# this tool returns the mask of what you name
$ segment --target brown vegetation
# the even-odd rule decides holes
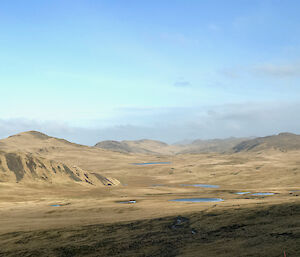
[[[272,147],[259,151],[245,151],[223,154],[216,153],[194,154],[158,155],[123,153],[114,152],[93,147],[82,146],[34,132],[27,132],[0,141],[0,256],[269,256],[282,256],[285,249],[287,256],[298,256],[300,252],[300,199],[300,187],[299,150],[282,151]],[[172,202],[168,200],[179,198],[196,198],[223,198],[224,202],[206,203]],[[240,195],[234,194],[241,191],[258,192],[274,192],[271,196]],[[220,188],[206,188],[181,185],[183,184],[218,184]],[[144,162],[170,162],[169,164],[137,166],[132,164]],[[136,203],[126,204],[118,203],[135,199]]]

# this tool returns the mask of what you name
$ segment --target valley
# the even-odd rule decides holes
[[[240,256],[281,256],[284,249],[293,256],[299,253],[300,237],[300,187],[300,168],[299,164],[300,150],[281,151],[272,147],[261,151],[243,151],[236,153],[215,153],[158,155],[116,152],[98,148],[78,145],[62,140],[31,132],[27,132],[1,141],[1,156],[0,211],[0,256],[13,256],[17,252],[23,256],[112,256],[152,256],[217,256],[232,256],[233,252]],[[185,198],[216,198],[224,201],[204,202],[171,201]],[[272,245],[272,239],[277,242],[270,255],[259,254],[267,251]],[[183,221],[176,224],[177,217],[182,217]],[[86,174],[91,184],[84,181]],[[7,156],[17,157],[8,161]],[[35,165],[27,165],[31,159]],[[22,179],[18,179],[18,174],[23,174]],[[64,167],[60,172],[58,167]],[[164,249],[162,254],[158,249]],[[201,250],[199,254],[194,253]]]

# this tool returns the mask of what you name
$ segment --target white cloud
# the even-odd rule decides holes
[[[246,67],[248,66],[224,67],[225,68],[219,70],[218,73],[221,74],[226,77],[233,79],[239,78],[246,75],[251,75],[256,77],[258,76],[262,77],[277,78],[285,79],[290,78],[295,78],[300,77],[300,62],[292,62],[283,64],[273,63],[263,63],[250,66]]]
[[[208,29],[212,31],[219,31],[220,29],[221,28],[217,25],[213,23],[212,23],[208,25]]]
[[[257,74],[262,75],[276,77],[282,78],[293,77],[300,77],[300,63],[295,63],[293,64],[282,64],[278,65],[274,64],[266,64],[258,65],[253,68],[253,72]]]
[[[161,33],[161,38],[170,42],[182,45],[197,45],[199,44],[199,40],[188,36],[181,33],[163,33],[162,35]]]
[[[204,139],[213,138],[221,138],[233,136],[239,137],[248,136],[261,136],[273,134],[285,131],[300,133],[300,124],[298,121],[300,110],[300,103],[255,103],[229,104],[217,106],[190,108],[157,108],[152,110],[137,109],[125,110],[120,112],[119,125],[103,127],[74,127],[53,121],[44,122],[22,119],[12,119],[0,120],[0,138],[24,131],[33,130],[37,130],[52,136],[63,138],[81,144],[93,145],[100,141],[112,139],[117,140],[122,140],[127,139],[132,140],[146,138],[155,139],[170,142],[174,142],[186,139],[193,139],[200,138]],[[135,119],[142,121],[136,124],[128,122]]]
[[[192,85],[189,81],[185,80],[181,79],[183,80],[179,80],[173,83],[175,84],[172,84],[176,87],[190,87]]]
[[[229,78],[232,79],[240,78],[241,76],[242,70],[241,66],[240,68],[224,68],[218,71],[220,72],[217,72],[224,76]]]

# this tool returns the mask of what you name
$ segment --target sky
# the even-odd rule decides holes
[[[300,134],[300,18],[299,14],[300,4],[299,0],[160,0],[143,1],[137,0],[44,0],[8,0],[0,3],[0,139],[26,130],[37,130],[53,136],[65,138],[78,143],[92,145],[103,140],[133,140],[145,138],[160,140],[171,143],[188,139],[200,139],[253,136],[263,136],[286,131]]]

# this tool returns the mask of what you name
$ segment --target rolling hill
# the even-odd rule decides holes
[[[89,156],[90,151],[95,152],[94,156],[102,154],[101,150],[69,142],[67,140],[51,137],[39,132],[33,131],[28,131],[0,140],[0,182],[26,182],[33,183],[42,181],[52,184],[64,184],[74,182],[78,184],[82,184],[100,186],[106,186],[119,185],[119,180],[102,175],[98,170],[92,170],[80,165],[83,161],[84,156]],[[110,152],[105,154],[109,156]]]
[[[249,138],[236,138],[233,137],[229,138],[221,139],[201,140],[196,140],[189,144],[184,145],[180,146],[183,148],[178,153],[182,154],[189,153],[195,154],[200,153],[207,153],[211,152],[222,153],[230,151],[233,147],[242,142],[248,139]]]
[[[43,182],[53,184],[65,184],[75,182],[84,185],[93,185],[97,186],[102,185],[114,185],[116,181],[113,179],[102,177],[84,170],[76,166],[72,166],[59,162],[28,154],[13,152],[0,152],[0,182],[18,182],[36,183]]]
[[[119,152],[145,154],[171,154],[176,152],[174,148],[163,142],[154,140],[142,139],[143,140],[129,141],[131,140],[117,141],[103,141],[96,144],[95,147],[96,147],[113,151]]]
[[[59,184],[72,183],[92,185],[119,185],[119,179],[124,175],[119,172],[132,163],[138,158],[146,159],[158,155],[191,154],[215,152],[222,153],[252,152],[266,150],[276,150],[281,151],[300,150],[300,136],[290,133],[283,133],[276,135],[251,139],[241,138],[216,139],[212,140],[196,140],[191,143],[183,145],[171,145],[158,141],[152,140],[122,141],[105,141],[97,143],[95,147],[91,147],[72,143],[66,140],[52,137],[36,131],[28,131],[0,140],[0,181],[5,182],[37,182],[42,181],[51,184]]]
[[[140,154],[170,155],[177,154],[192,154],[203,153],[216,152],[221,153],[229,151],[235,146],[240,143],[248,139],[249,138],[228,138],[226,139],[195,140],[190,143],[184,144],[179,144],[169,145],[161,141],[149,140],[144,139],[135,141],[103,141],[96,144],[95,146],[100,148],[118,152]]]
[[[249,140],[244,141],[238,144],[232,148],[234,152],[259,151],[264,150],[272,150],[270,149],[283,151],[296,150],[300,150],[300,135],[298,135],[291,133],[281,133],[277,135],[268,136],[264,137],[260,137]]]

